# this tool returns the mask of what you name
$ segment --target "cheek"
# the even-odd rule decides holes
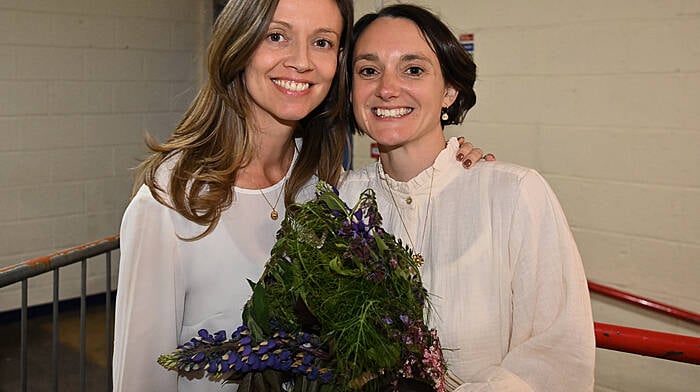
[[[316,63],[319,73],[326,83],[331,83],[336,73],[338,64],[337,55],[329,56],[323,57],[317,60]]]
[[[243,74],[244,79],[247,84],[252,83],[264,72],[260,71],[265,68],[265,63],[258,57],[254,57],[244,69]]]
[[[360,110],[366,106],[371,95],[371,91],[372,87],[368,81],[356,78],[354,78],[352,87],[351,96],[353,107],[355,109]]]

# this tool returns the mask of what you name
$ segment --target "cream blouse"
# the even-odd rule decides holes
[[[426,261],[422,268],[424,282],[432,297],[433,312],[430,324],[437,328],[451,371],[464,382],[457,391],[589,391],[593,390],[595,345],[590,300],[581,260],[567,222],[556,197],[546,182],[536,171],[504,162],[482,162],[467,171],[454,158],[459,144],[453,137],[433,165],[408,182],[395,181],[384,174],[381,163],[347,174],[340,188],[342,197],[352,205],[363,190],[369,187],[375,190],[385,228],[424,255]],[[428,194],[433,198],[428,208]]]

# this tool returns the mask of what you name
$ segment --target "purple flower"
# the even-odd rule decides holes
[[[320,370],[319,371],[319,379],[324,383],[330,383],[333,379],[334,375],[333,372],[328,369],[322,369]]]
[[[276,342],[273,340],[266,340],[262,342],[257,346],[257,351],[260,355],[264,354],[273,349],[276,347]]]

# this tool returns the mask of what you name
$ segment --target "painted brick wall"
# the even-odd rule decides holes
[[[589,0],[481,1],[437,0],[420,2],[443,16],[455,33],[475,33],[475,60],[478,66],[477,103],[464,126],[447,130],[449,135],[463,135],[502,159],[535,168],[544,174],[560,198],[577,240],[589,279],[700,312],[700,153],[700,2],[693,0],[661,1]],[[597,350],[597,391],[691,391],[700,383],[700,367],[606,351]],[[607,300],[593,295],[594,317],[597,321],[699,336],[699,328]],[[370,162],[368,141],[358,140],[355,161],[359,166]],[[371,12],[379,1],[369,0],[357,2],[359,13]]]
[[[0,0],[0,267],[118,233],[121,216],[129,198],[133,176],[130,170],[144,154],[143,136],[146,129],[161,140],[170,133],[194,94],[201,70],[200,61],[211,23],[211,2],[204,0]],[[30,304],[46,302],[52,293],[48,276],[30,281]],[[79,271],[73,268],[61,273],[61,296],[72,297],[79,293]],[[0,310],[17,308],[19,286],[15,285],[0,291]],[[104,268],[88,267],[89,292],[103,291]]]

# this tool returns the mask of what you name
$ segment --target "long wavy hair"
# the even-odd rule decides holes
[[[171,136],[165,143],[159,144],[147,134],[146,143],[153,153],[137,167],[134,192],[144,183],[148,186],[154,198],[162,204],[174,209],[188,220],[208,227],[205,231],[191,240],[203,238],[216,227],[222,212],[232,204],[234,197],[234,185],[238,171],[252,160],[254,148],[251,135],[252,114],[245,85],[243,72],[253,54],[266,35],[279,0],[230,0],[215,22],[208,50],[208,77]],[[294,136],[303,138],[303,144],[298,158],[285,187],[285,205],[293,203],[295,196],[314,174],[330,184],[336,184],[342,171],[343,152],[347,139],[347,112],[345,98],[348,94],[347,81],[342,75],[346,65],[345,49],[349,47],[349,38],[353,20],[353,0],[336,0],[343,22],[337,71],[327,96],[318,107],[298,123]],[[166,191],[157,183],[156,172],[171,157],[177,157],[170,175],[169,187]],[[170,200],[164,200],[163,193],[167,193]]]

